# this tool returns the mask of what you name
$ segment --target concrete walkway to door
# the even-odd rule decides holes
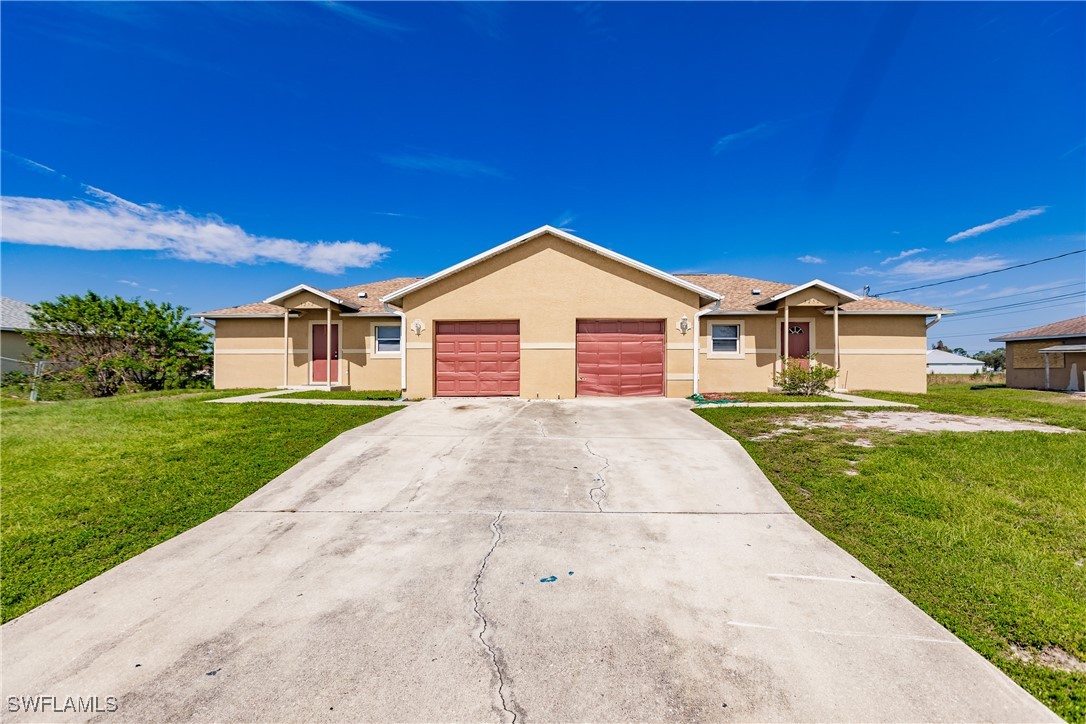
[[[235,507],[3,626],[3,696],[117,696],[119,708],[110,721],[715,721],[1042,721],[1056,718],[1015,684],[792,512],[740,446],[673,399],[591,399],[562,402],[447,399],[426,401],[343,435]],[[7,719],[68,720],[86,716],[10,714]]]

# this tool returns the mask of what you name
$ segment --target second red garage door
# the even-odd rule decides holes
[[[515,321],[475,321],[471,322],[437,322],[435,336],[436,396],[515,396],[519,394],[520,351],[519,336],[519,323]]]
[[[578,320],[577,325],[577,395],[582,396],[662,396],[664,392],[664,324],[662,320]]]

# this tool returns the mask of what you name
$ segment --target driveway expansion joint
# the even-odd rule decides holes
[[[496,517],[490,524],[493,535],[492,545],[484,556],[472,583],[473,610],[475,615],[482,624],[478,637],[488,654],[494,671],[498,680],[498,694],[503,712],[511,716],[510,724],[516,724],[518,713],[510,707],[505,694],[506,683],[497,651],[486,639],[486,634],[489,627],[488,621],[482,612],[480,604],[479,587],[483,575],[487,567],[490,558],[502,539],[501,520],[504,511],[499,511]]]

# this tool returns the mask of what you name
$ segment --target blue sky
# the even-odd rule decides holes
[[[818,277],[849,289],[885,292],[1078,250],[1086,245],[1086,4],[982,3],[683,3],[382,3],[372,4],[6,3],[2,4],[2,294],[31,302],[85,289],[169,301],[200,311],[257,300],[302,281],[325,288],[391,277],[427,274],[543,224],[552,224],[668,271],[722,272],[799,283]],[[1029,267],[895,296],[975,313],[936,325],[931,336],[971,351],[988,348],[994,334],[1083,314],[1086,253]],[[991,306],[1036,301],[1032,306],[986,311]]]

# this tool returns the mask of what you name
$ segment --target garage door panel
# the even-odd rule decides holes
[[[577,342],[578,394],[596,396],[643,396],[664,394],[664,323],[659,320],[579,320],[577,324]]]
[[[472,321],[468,322],[438,322],[435,326],[435,395],[442,396],[519,395],[519,323],[514,321]]]

